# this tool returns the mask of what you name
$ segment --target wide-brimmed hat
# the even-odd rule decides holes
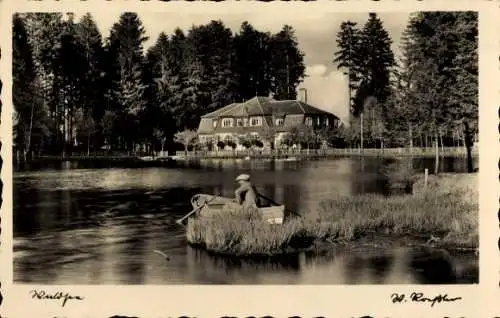
[[[236,181],[246,181],[250,180],[250,176],[247,174],[243,174],[239,175],[236,179]]]

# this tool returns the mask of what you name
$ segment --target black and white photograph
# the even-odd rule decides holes
[[[478,11],[378,11],[335,12],[318,10],[300,14],[269,14],[270,6],[221,12],[194,10],[190,13],[92,10],[87,12],[12,12],[12,186],[13,284],[60,285],[325,285],[470,285],[479,283],[479,130]]]

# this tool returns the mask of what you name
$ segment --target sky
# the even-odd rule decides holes
[[[281,14],[270,14],[262,9],[221,12],[208,11],[204,12],[138,12],[149,39],[145,44],[145,49],[152,46],[162,31],[170,35],[178,27],[186,31],[193,25],[205,24],[213,20],[220,20],[234,32],[238,31],[242,22],[247,21],[260,31],[274,33],[279,31],[284,24],[290,24],[295,30],[300,50],[305,54],[304,59],[306,67],[306,77],[298,88],[307,88],[308,98],[308,104],[333,113],[344,121],[348,119],[347,99],[348,94],[346,77],[332,63],[334,53],[336,49],[335,39],[341,23],[346,20],[351,20],[362,26],[368,18],[368,12],[343,13],[318,11],[302,12],[298,16],[297,11],[281,12]],[[409,12],[380,12],[379,16],[393,41],[392,50],[398,55],[401,35],[408,21]],[[108,37],[111,26],[118,21],[119,13],[101,12],[91,12],[103,36]]]

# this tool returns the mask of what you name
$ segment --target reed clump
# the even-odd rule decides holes
[[[272,225],[262,220],[257,211],[245,211],[235,206],[228,208],[228,212],[209,218],[195,218],[188,221],[187,238],[191,244],[201,246],[210,251],[219,253],[237,255],[275,255],[310,247],[319,242],[353,241],[371,233],[380,233],[397,236],[430,236],[439,238],[439,243],[451,247],[477,248],[478,244],[478,203],[473,200],[464,200],[465,194],[463,189],[455,189],[447,192],[433,191],[421,191],[413,195],[386,196],[369,194],[354,196],[339,196],[320,203],[319,208],[304,214],[299,218],[291,219],[281,225]]]
[[[388,164],[382,169],[382,173],[386,179],[389,191],[392,194],[411,194],[413,191],[414,184],[417,180],[417,176],[413,167],[412,160],[392,159],[389,164]]]

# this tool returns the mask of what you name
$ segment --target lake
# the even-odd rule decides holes
[[[191,210],[189,199],[196,193],[217,193],[224,196],[233,196],[235,186],[234,177],[243,172],[251,173],[254,184],[262,194],[286,205],[292,210],[303,212],[314,208],[322,200],[334,194],[353,195],[368,193],[388,194],[383,172],[389,160],[380,158],[339,158],[335,159],[303,161],[269,160],[204,160],[168,167],[142,168],[129,168],[111,163],[73,162],[44,163],[14,168],[14,281],[18,283],[59,284],[412,284],[478,283],[478,256],[421,248],[370,246],[356,246],[333,249],[320,255],[305,253],[280,259],[256,261],[217,257],[187,246],[184,229],[174,221]],[[441,172],[466,172],[466,161],[460,158],[443,158],[441,162]],[[427,167],[431,172],[435,164],[432,158],[413,158],[415,170],[422,171]],[[156,251],[168,254],[168,261]]]

